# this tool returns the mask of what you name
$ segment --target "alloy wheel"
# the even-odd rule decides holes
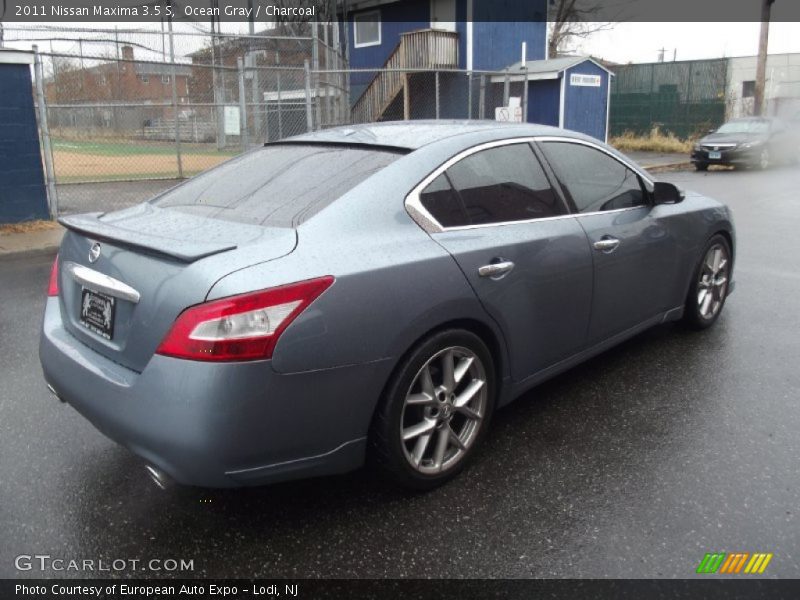
[[[462,460],[476,440],[486,413],[488,394],[485,368],[477,354],[468,348],[457,346],[452,346],[439,351],[427,361],[417,373],[406,395],[402,412],[400,433],[404,455],[413,469],[424,474],[437,474],[449,470]]]
[[[727,249],[721,244],[714,244],[708,249],[701,266],[697,288],[697,301],[698,311],[702,319],[709,320],[713,319],[720,310],[725,298],[728,286],[729,258]]]

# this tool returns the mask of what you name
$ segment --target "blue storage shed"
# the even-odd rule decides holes
[[[528,101],[526,121],[561,127],[583,133],[607,142],[610,84],[613,73],[590,57],[572,56],[546,60],[527,61]],[[522,62],[509,66],[510,81],[518,82],[525,78]],[[494,76],[491,83],[502,85],[504,77]]]
[[[48,219],[49,215],[37,124],[33,101],[31,69],[33,54],[0,49],[0,223],[12,223],[36,219]]]

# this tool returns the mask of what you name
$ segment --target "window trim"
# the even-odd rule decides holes
[[[358,13],[353,16],[353,34],[354,48],[362,48],[381,45],[382,41],[382,28],[381,13],[379,9]],[[378,26],[378,34],[377,41],[363,42],[358,42],[358,29],[357,22],[359,18],[363,18],[366,16],[377,16],[375,20]]]
[[[634,210],[639,210],[643,206],[629,207],[619,209],[582,213],[572,212],[562,215],[515,221],[447,227],[443,227],[425,208],[421,202],[420,194],[435,178],[461,160],[480,151],[502,146],[521,143],[537,144],[539,142],[554,142],[571,143],[588,146],[597,149],[633,171],[646,183],[653,187],[654,181],[642,169],[630,161],[617,156],[599,144],[582,139],[549,135],[525,136],[482,143],[461,151],[437,167],[409,192],[404,201],[406,210],[413,220],[428,233],[438,233],[539,222],[557,219],[576,218],[599,214],[611,214]],[[567,209],[571,211],[575,209],[567,203]],[[561,190],[555,190],[564,199]],[[534,157],[538,160],[538,154],[534,151]]]

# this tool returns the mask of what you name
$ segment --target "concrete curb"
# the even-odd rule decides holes
[[[26,233],[0,234],[0,259],[24,257],[38,255],[52,255],[56,253],[60,245],[65,230],[60,226],[56,229]]]

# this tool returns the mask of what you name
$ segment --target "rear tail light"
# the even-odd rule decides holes
[[[289,324],[334,282],[332,275],[273,288],[225,298],[190,307],[180,314],[157,350],[158,354],[180,358],[204,361],[239,361],[271,358],[278,339]]]
[[[59,259],[57,254],[52,265],[49,278],[48,290],[47,292],[48,296],[58,296],[59,291],[58,272],[58,267]]]

